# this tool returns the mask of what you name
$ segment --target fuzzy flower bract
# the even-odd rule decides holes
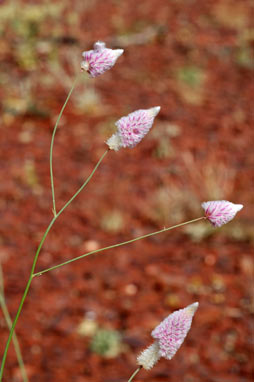
[[[122,49],[112,49],[106,48],[105,43],[99,41],[94,44],[94,49],[89,51],[82,52],[83,59],[81,63],[81,69],[88,72],[91,77],[96,77],[102,74],[113,67],[119,57],[123,54],[124,50]]]
[[[238,212],[243,208],[243,204],[235,204],[231,202],[223,200],[219,200],[221,201],[210,201],[202,203],[202,206],[205,211],[206,218],[209,220],[214,227],[220,227],[225,224],[232,220],[235,216],[237,212]]]
[[[141,141],[151,128],[153,124],[154,120],[156,116],[160,111],[160,107],[158,106],[148,109],[141,109],[133,112],[128,115],[121,118],[115,124],[117,127],[117,132],[110,137],[106,142],[110,149],[117,151],[121,148],[133,148]]]

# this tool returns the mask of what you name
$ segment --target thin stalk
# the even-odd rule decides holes
[[[31,284],[33,276],[34,271],[40,251],[49,231],[54,223],[56,219],[56,217],[54,217],[47,228],[39,245],[34,258],[30,274],[30,276],[28,281],[23,295],[16,315],[12,325],[8,339],[6,345],[2,361],[0,373],[0,381],[2,381],[3,373],[6,359],[11,340],[12,340],[13,335],[15,327],[19,317],[25,300]]]
[[[86,253],[74,258],[62,263],[46,269],[41,271],[34,274],[33,277],[42,275],[43,274],[50,271],[54,270],[63,266],[71,263],[96,253],[102,252],[106,250],[132,243],[136,241],[168,231],[178,228],[182,226],[196,222],[207,218],[205,217],[200,217],[195,219],[182,223],[157,231],[141,236],[137,237],[133,239],[116,244],[102,248]]]
[[[4,285],[2,267],[0,262],[0,305],[7,325],[10,331],[12,326],[12,322],[5,299],[4,290]],[[14,331],[12,340],[16,354],[21,374],[22,377],[24,382],[28,382],[28,379],[25,367],[23,360],[21,351],[17,336],[15,332]]]
[[[69,200],[62,208],[57,214],[56,217],[59,217],[60,215],[69,205],[78,195],[81,192],[91,179],[96,171],[100,164],[103,160],[106,155],[110,150],[108,148],[103,154],[95,166],[93,170],[89,176],[83,184],[79,189]]]
[[[57,128],[64,110],[76,85],[78,81],[80,74],[79,73],[75,79],[72,86],[70,90],[59,114],[56,122],[54,128],[52,135],[50,149],[50,171],[51,185],[52,195],[53,205],[52,212],[53,210],[53,214],[55,217],[57,213],[56,211],[55,192],[54,187],[53,168],[53,152],[54,140]]]
[[[142,368],[142,366],[139,366],[131,376],[128,381],[129,382],[131,382],[138,373]]]
[[[29,290],[34,274],[35,267],[43,244],[51,228],[57,219],[61,214],[78,195],[83,189],[91,179],[94,174],[105,156],[108,153],[109,149],[107,149],[98,161],[90,175],[79,189],[53,218],[47,228],[42,238],[35,255],[32,266],[29,278],[23,295],[20,304],[15,318],[12,325],[8,339],[6,345],[2,361],[0,372],[0,382],[2,381],[2,378],[5,364],[8,351],[15,327],[19,317],[22,310],[23,305]]]

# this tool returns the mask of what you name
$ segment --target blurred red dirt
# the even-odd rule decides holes
[[[249,382],[253,376],[253,277],[254,273],[253,242],[254,183],[253,124],[253,63],[248,55],[253,43],[251,20],[252,2],[182,0],[136,2],[94,1],[90,4],[76,0],[72,6],[65,2],[56,15],[32,20],[35,35],[23,37],[30,19],[19,4],[21,31],[13,22],[0,31],[1,89],[0,191],[1,195],[0,260],[3,264],[6,299],[11,316],[15,315],[29,275],[34,254],[44,231],[52,218],[49,167],[49,148],[53,126],[75,75],[82,50],[91,48],[92,43],[99,39],[114,47],[124,47],[125,53],[111,71],[94,80],[82,79],[65,111],[56,135],[54,151],[54,174],[58,210],[81,185],[105,150],[105,141],[114,130],[114,121],[136,109],[161,105],[161,111],[151,132],[135,149],[109,153],[87,187],[57,221],[50,233],[41,252],[36,270],[39,271],[91,250],[123,241],[202,215],[200,205],[203,200],[224,199],[244,204],[244,209],[222,230],[213,230],[207,222],[168,232],[84,259],[34,279],[16,329],[30,382],[67,381],[127,381],[136,367],[136,355],[152,342],[150,331],[170,312],[197,301],[200,305],[185,343],[172,361],[161,360],[150,372],[141,371],[134,381],[235,382]],[[91,335],[81,335],[78,329],[83,321],[107,329],[117,330],[122,337],[120,350],[110,359],[91,350]],[[20,382],[21,377],[12,345],[8,354],[4,381]],[[2,354],[9,332],[0,312],[0,354]],[[17,46],[30,43],[22,49],[31,60],[25,65]],[[30,47],[37,60],[32,68]]]

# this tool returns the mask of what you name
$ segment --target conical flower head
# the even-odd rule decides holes
[[[122,147],[127,148],[125,147],[131,148],[135,147],[144,137],[152,127],[154,120],[156,116],[160,110],[160,106],[147,109],[141,109],[133,112],[128,115],[123,117],[116,122],[117,131],[112,137],[108,139],[107,143],[110,149],[117,151]]]
[[[102,74],[113,67],[117,60],[122,54],[125,51],[122,49],[112,49],[106,48],[105,43],[99,41],[94,44],[94,49],[89,51],[82,52],[83,60],[81,63],[81,69],[87,71],[92,77],[96,77]]]
[[[235,204],[228,201],[220,200],[222,201],[210,201],[202,203],[202,206],[205,211],[205,214],[207,218],[211,223],[212,225],[216,227],[220,227],[233,219],[238,211],[239,211],[243,208],[243,204]]]
[[[183,342],[191,326],[192,320],[195,313],[198,307],[198,302],[196,302],[183,309],[181,309],[171,314],[166,318],[153,330],[151,334],[155,341],[155,342],[142,352],[137,358],[137,363],[145,369],[148,370],[152,368],[161,357],[163,357],[170,360],[175,354]]]
[[[165,358],[170,360],[175,354],[182,344],[191,326],[192,320],[198,306],[197,302],[191,305],[190,305],[183,309],[178,310],[171,314],[166,318],[152,331],[151,336],[159,342],[159,352],[161,356]]]

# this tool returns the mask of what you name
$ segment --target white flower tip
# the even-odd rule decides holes
[[[160,111],[161,107],[159,106],[151,108],[150,107],[149,111],[151,114],[154,119]]]
[[[108,139],[106,143],[109,147],[112,150],[117,151],[122,147],[122,143],[121,138],[118,133],[113,134],[109,139]]]
[[[194,315],[199,305],[199,303],[197,302],[194,303],[186,307],[186,311],[190,313],[192,315]]]
[[[243,207],[243,205],[241,204],[235,204],[235,209],[238,213]]]
[[[124,50],[122,49],[117,49],[113,50],[113,51],[115,55],[116,59],[120,57],[124,52]]]
[[[142,352],[137,358],[137,364],[147,370],[150,370],[157,362],[160,358],[161,356],[159,350],[160,349],[158,341],[155,341],[155,342]]]
[[[86,71],[90,70],[89,69],[89,62],[88,62],[84,60],[84,61],[81,62],[81,70]]]
[[[97,52],[102,50],[106,48],[106,44],[105,43],[101,41],[97,41],[98,42],[94,43],[94,46],[93,47],[96,52],[97,50]],[[120,57],[123,54],[124,50],[122,49],[110,49],[114,54],[116,58]]]
[[[106,45],[105,43],[101,41],[97,41],[98,42],[95,42],[93,47],[95,48],[93,49],[98,51],[104,49]]]

